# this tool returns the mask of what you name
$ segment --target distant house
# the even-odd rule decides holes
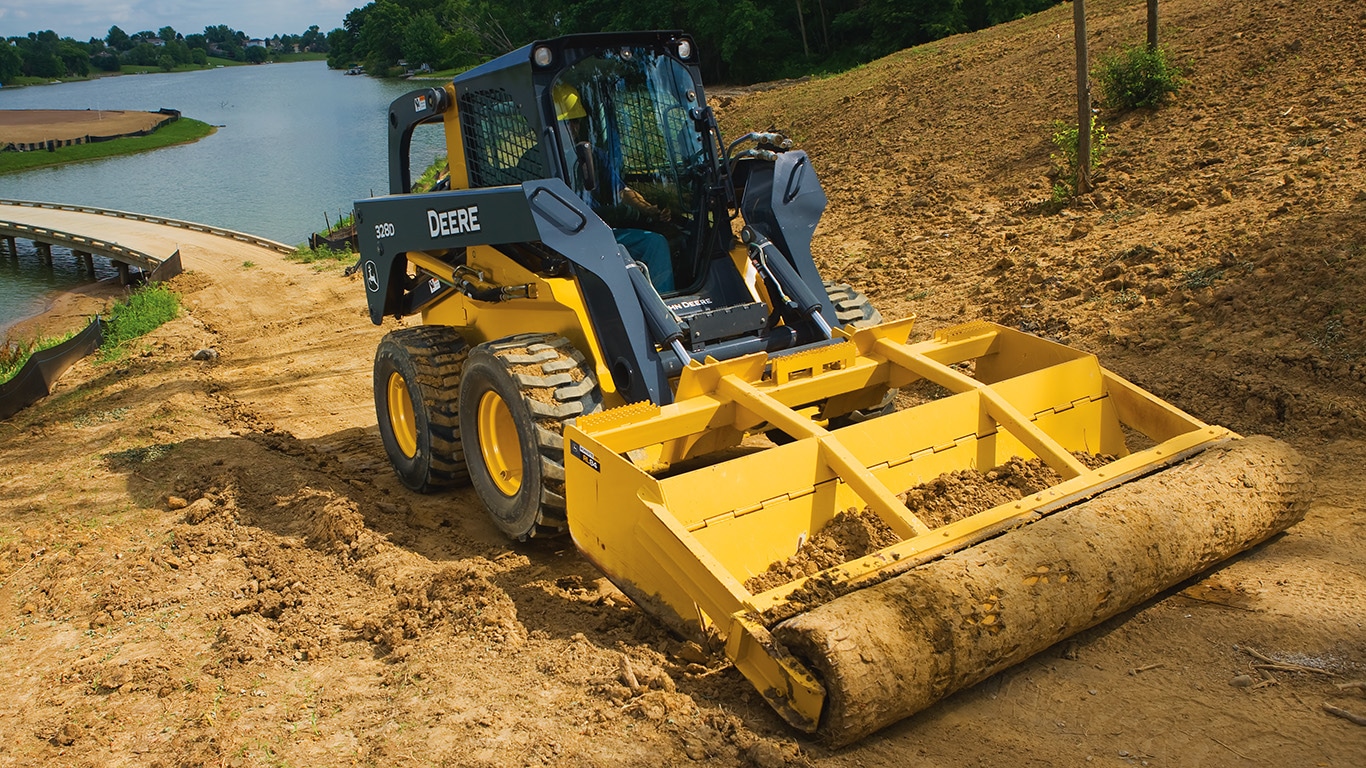
[[[266,41],[262,39],[251,39],[247,41],[245,48],[246,47],[260,47],[264,48],[267,47]]]

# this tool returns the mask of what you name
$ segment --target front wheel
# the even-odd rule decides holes
[[[517,540],[561,534],[567,530],[564,490],[564,426],[575,418],[601,409],[601,394],[591,368],[567,339],[551,334],[524,334],[476,346],[471,350],[462,375],[459,400],[462,439],[471,483],[497,526],[510,537]]]

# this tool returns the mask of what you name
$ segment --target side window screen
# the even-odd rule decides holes
[[[469,179],[472,187],[481,187],[510,185],[545,178],[546,174],[537,137],[508,92],[502,89],[467,92],[460,100],[460,111]]]

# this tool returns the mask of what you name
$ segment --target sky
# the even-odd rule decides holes
[[[144,30],[156,31],[167,24],[183,35],[201,33],[206,26],[226,25],[251,37],[268,37],[279,34],[301,34],[314,24],[324,33],[340,26],[346,14],[354,8],[365,5],[369,0],[233,0],[229,2],[205,2],[194,0],[42,0],[31,2],[5,0],[0,5],[0,39],[51,29],[61,37],[70,37],[83,42],[93,37],[104,39],[111,26],[117,25],[129,35]]]

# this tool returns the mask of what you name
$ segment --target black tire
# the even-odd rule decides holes
[[[470,351],[462,376],[459,401],[462,435],[470,481],[495,523],[509,537],[519,541],[562,534],[566,529],[563,427],[577,417],[601,409],[601,394],[592,368],[566,338],[551,334],[525,334],[478,345]]]
[[[830,281],[822,281],[828,296],[835,309],[837,319],[841,326],[853,325],[858,329],[883,323],[881,314],[864,294],[847,284]]]
[[[443,326],[423,326],[392,331],[384,337],[377,348],[374,366],[374,394],[380,434],[393,468],[405,486],[418,492],[427,493],[449,486],[467,483],[469,479],[461,443],[457,402],[461,373],[468,349],[463,339],[454,329]]]

